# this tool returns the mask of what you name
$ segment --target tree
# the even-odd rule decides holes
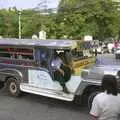
[[[23,10],[21,16],[22,34],[22,38],[31,38],[33,34],[38,34],[40,30],[45,30],[47,33],[47,38],[55,38],[59,39],[63,38],[78,39],[82,39],[84,35],[91,35],[96,39],[102,40],[110,38],[116,38],[116,39],[120,38],[120,12],[117,5],[113,4],[112,0],[65,0],[61,0],[58,9],[57,13],[52,13],[51,9],[46,13],[50,13],[48,14],[43,14],[38,11],[32,10],[34,9]],[[18,18],[19,18],[18,13],[19,11],[15,8],[11,8],[13,9],[6,10],[4,9],[0,10],[0,34],[4,37],[13,37],[18,38],[19,29]]]
[[[18,19],[16,15],[16,10],[12,9],[7,9],[9,10],[2,9],[4,10],[0,10],[0,34],[4,37],[17,37],[18,35],[18,29],[17,31],[18,25]]]
[[[78,28],[78,31],[80,31],[82,36],[87,34],[92,35],[97,39],[103,40],[109,37],[114,37],[113,34],[113,26],[114,28],[114,34],[117,34],[118,30],[119,29],[115,28],[115,23],[116,19],[115,15],[117,10],[112,1],[113,0],[107,0],[103,1],[99,0],[92,1],[94,0],[61,0],[58,11],[58,14],[62,13],[61,14],[64,16],[66,13],[69,17],[69,19],[72,19],[71,16],[74,16],[74,20],[73,22],[74,24],[76,20],[76,16],[81,16],[81,20],[82,18],[84,22],[79,22],[79,27],[82,23],[82,26]],[[78,26],[77,24],[74,25]],[[58,17],[59,19],[59,14]]]

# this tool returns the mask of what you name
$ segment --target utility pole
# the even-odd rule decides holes
[[[18,14],[19,16],[19,39],[21,39],[21,12],[20,10]]]

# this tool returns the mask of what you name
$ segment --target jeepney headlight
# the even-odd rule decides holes
[[[82,73],[81,76],[82,78],[87,79],[92,79],[101,80],[104,75],[104,72],[97,68],[95,68],[97,69],[93,68],[88,70],[86,69],[81,72]]]
[[[83,78],[87,78],[88,74],[89,74],[89,70],[85,69],[83,71],[82,69],[81,76]]]

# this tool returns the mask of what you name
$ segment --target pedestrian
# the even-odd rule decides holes
[[[102,80],[102,82],[101,87],[103,92],[102,92],[95,96],[94,100],[93,98],[92,106],[90,112],[91,120],[118,120],[118,117],[120,113],[120,94],[118,93],[117,82],[116,77],[112,75],[105,75]]]
[[[97,58],[97,49],[95,49],[95,55]]]

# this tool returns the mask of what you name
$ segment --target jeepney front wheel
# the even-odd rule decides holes
[[[0,91],[4,86],[4,82],[1,82],[0,80]]]
[[[88,100],[88,109],[90,110],[92,106],[92,103],[95,96],[100,93],[100,91],[96,91],[94,92],[93,92],[89,95]]]
[[[13,96],[18,97],[19,96],[21,92],[20,91],[20,82],[14,78],[10,77],[12,78],[8,78],[6,84],[8,93]]]

